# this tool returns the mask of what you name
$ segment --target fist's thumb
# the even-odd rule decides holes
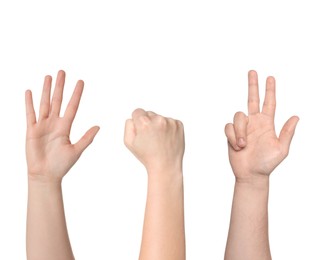
[[[135,127],[132,119],[128,119],[125,124],[124,141],[125,145],[129,148],[131,145],[133,141],[136,134]]]

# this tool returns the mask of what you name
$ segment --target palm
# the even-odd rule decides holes
[[[75,145],[71,144],[69,137],[72,124],[78,108],[83,88],[83,82],[79,81],[76,87],[63,117],[59,116],[61,105],[65,74],[60,70],[57,79],[56,86],[51,103],[50,100],[51,78],[46,76],[42,97],[38,122],[36,121],[31,92],[27,92],[26,98],[27,118],[28,125],[26,143],[26,152],[29,176],[38,177],[44,177],[53,180],[61,180],[62,178],[74,164],[78,159],[83,151],[92,141],[99,128],[93,126]]]
[[[264,174],[270,174],[277,165],[284,159],[284,155],[281,154],[281,146],[275,132],[272,119],[266,115],[260,114],[256,114],[258,115],[249,116],[249,121],[247,131],[247,144],[245,148],[240,151],[236,151],[231,147],[229,147],[229,154],[231,165],[235,173],[240,174],[236,177],[247,177],[245,175],[250,174],[251,172],[255,173]],[[242,169],[242,171],[236,171],[236,169]]]
[[[53,177],[57,177],[64,176],[73,165],[78,158],[69,139],[68,133],[63,125],[63,119],[49,120],[40,122],[36,129],[32,129],[27,135],[27,142],[26,146],[27,152],[27,160],[29,165],[34,167],[34,169],[29,169],[29,172],[38,172],[42,171]]]
[[[288,154],[289,147],[298,119],[297,117],[293,117],[288,120],[282,129],[279,138],[276,136],[274,125],[274,119],[276,103],[275,98],[275,82],[272,77],[268,78],[266,88],[266,94],[262,112],[260,112],[259,95],[258,90],[257,75],[253,70],[249,74],[249,94],[248,107],[249,115],[247,116],[242,113],[236,113],[234,120],[234,124],[228,124],[226,127],[226,133],[229,143],[229,158],[234,173],[237,178],[250,178],[252,174],[269,175],[281,162]],[[237,140],[240,136],[246,139],[245,146],[241,147],[238,145]]]

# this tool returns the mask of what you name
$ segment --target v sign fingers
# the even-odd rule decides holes
[[[272,77],[268,77],[266,81],[266,91],[262,112],[263,113],[273,118],[274,118],[276,109],[276,94],[275,79]]]
[[[260,101],[259,94],[258,81],[258,77],[257,72],[252,70],[253,71],[249,71],[248,76],[248,111],[249,115],[256,114],[260,112]]]

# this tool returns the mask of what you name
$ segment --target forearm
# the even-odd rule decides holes
[[[163,176],[165,174],[159,173],[149,173],[148,186],[148,190],[143,233],[140,256],[139,260],[147,260],[151,259],[156,260],[181,260],[185,260],[185,242],[184,219],[183,181],[182,173]]]
[[[49,183],[33,181],[29,179],[28,188],[28,200],[27,223],[27,254],[28,260],[42,260],[44,259],[49,260],[72,260],[74,259],[70,243],[68,236],[64,210],[61,183]]]
[[[232,209],[229,232],[225,255],[225,260],[246,260],[253,259],[266,260],[271,258],[268,235],[268,204],[269,182],[269,177],[263,176],[259,181],[245,182],[240,182],[236,181]]]

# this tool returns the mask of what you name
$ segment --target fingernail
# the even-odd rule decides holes
[[[238,145],[242,147],[246,145],[245,139],[243,138],[239,138],[238,143]]]

